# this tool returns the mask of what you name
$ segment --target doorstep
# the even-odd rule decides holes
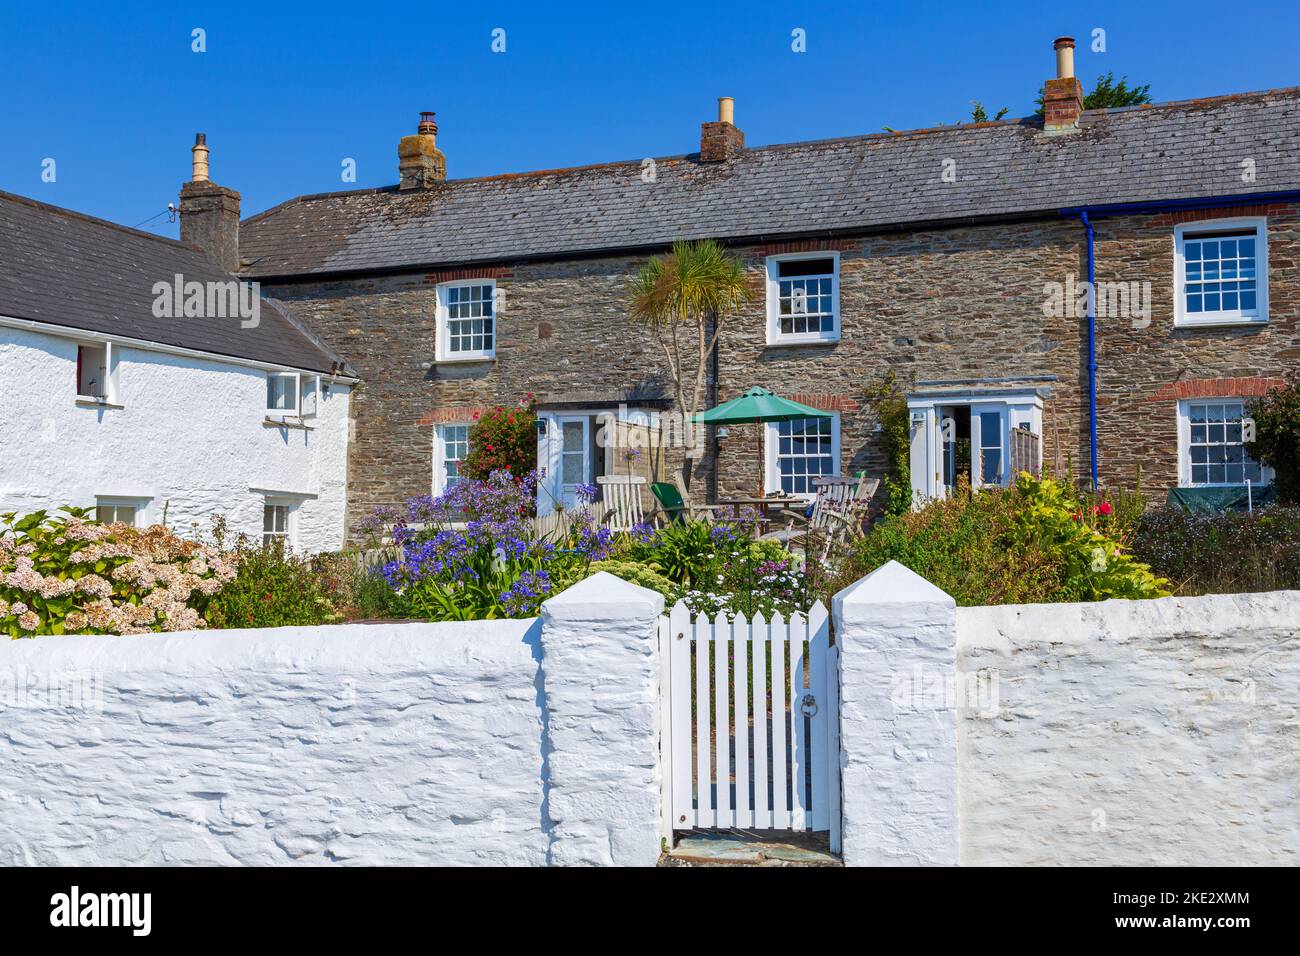
[[[830,851],[828,835],[823,832],[720,830],[695,830],[681,834],[673,848],[661,857],[659,866],[756,866],[837,867],[843,865],[841,860]]]

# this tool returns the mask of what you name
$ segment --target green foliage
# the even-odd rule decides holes
[[[1126,75],[1116,82],[1112,71],[1108,71],[1105,75],[1099,76],[1092,91],[1085,93],[1083,104],[1085,110],[1117,108],[1151,103],[1150,84],[1128,87]],[[1043,116],[1043,89],[1040,89],[1036,102],[1037,106],[1036,115]]]
[[[137,634],[163,630],[173,631],[204,627],[203,613],[212,594],[234,575],[234,567],[218,553],[200,543],[179,538],[160,525],[141,530],[124,524],[104,524],[91,520],[87,509],[64,507],[56,517],[43,509],[21,517],[14,513],[0,514],[0,632],[13,638],[55,634]]]
[[[901,514],[910,509],[913,498],[910,470],[910,416],[904,388],[898,383],[895,373],[891,368],[880,382],[866,390],[865,398],[871,408],[875,422],[880,426],[880,444],[887,463],[880,496],[887,514]]]
[[[1300,589],[1300,508],[1272,506],[1251,512],[1191,513],[1180,507],[1165,506],[1143,514],[1133,537],[1133,557],[1149,564],[1156,573],[1173,580],[1176,593],[1190,595]]]
[[[533,396],[530,392],[516,407],[508,408],[499,405],[477,417],[469,429],[467,458],[460,464],[460,475],[472,479],[486,480],[493,471],[505,470],[518,481],[536,467],[537,449],[536,416]]]
[[[207,619],[210,626],[217,628],[252,628],[324,624],[341,620],[326,595],[326,580],[319,562],[309,556],[296,554],[284,547],[283,542],[277,539],[267,544],[259,544],[242,535],[236,538],[229,556],[237,565],[236,577],[215,595],[207,609]],[[218,532],[219,540],[224,541],[224,529]]]
[[[1250,403],[1247,414],[1255,423],[1255,441],[1250,447],[1251,456],[1275,470],[1273,486],[1281,502],[1300,505],[1300,382],[1294,382],[1285,387],[1272,389],[1269,394]]]
[[[680,592],[680,587],[672,581],[649,566],[644,564],[629,560],[608,559],[593,562],[587,567],[573,566],[572,571],[557,582],[555,589],[557,593],[588,576],[603,571],[614,575],[624,580],[660,593],[670,603],[676,600]]]
[[[1114,505],[1106,500],[1094,505],[1089,497],[1055,481],[1022,473],[1010,489],[987,488],[974,495],[963,482],[950,499],[931,503],[918,511],[892,516],[877,524],[860,544],[832,587],[844,586],[889,561],[895,559],[952,595],[959,605],[1056,602],[1165,596],[1167,583],[1127,553],[1123,538],[1125,531]]]
[[[716,547],[710,532],[712,526],[705,521],[674,522],[658,530],[651,541],[632,549],[633,558],[644,562],[655,571],[677,584],[689,587],[709,571],[715,560]]]
[[[987,111],[981,102],[977,100],[972,100],[971,122],[979,123],[991,121]],[[1009,112],[1009,108],[1003,107],[997,111],[991,120],[1000,120]]]

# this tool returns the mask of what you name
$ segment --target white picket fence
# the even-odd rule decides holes
[[[828,613],[819,601],[806,615],[728,621],[725,616],[694,619],[682,602],[660,619],[664,789],[662,830],[671,843],[673,830],[708,828],[752,830],[829,831],[832,852],[838,852],[840,821],[838,651],[829,644]]]

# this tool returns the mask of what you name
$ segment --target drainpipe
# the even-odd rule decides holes
[[[1094,493],[1098,486],[1097,384],[1097,379],[1095,293],[1095,236],[1094,229],[1087,210],[1081,210],[1080,217],[1085,228],[1087,245],[1087,281],[1089,285],[1088,308],[1088,366],[1089,386],[1091,483]]]

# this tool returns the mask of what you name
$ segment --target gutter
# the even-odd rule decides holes
[[[1098,486],[1097,362],[1096,348],[1095,279],[1095,234],[1092,217],[1099,217],[1153,213],[1170,211],[1221,208],[1282,202],[1300,202],[1300,190],[1283,191],[1143,202],[1121,203],[1061,208],[1062,217],[1078,217],[1085,229],[1087,253],[1087,280],[1090,291],[1088,299],[1088,358],[1090,434],[1091,482],[1094,492]]]

